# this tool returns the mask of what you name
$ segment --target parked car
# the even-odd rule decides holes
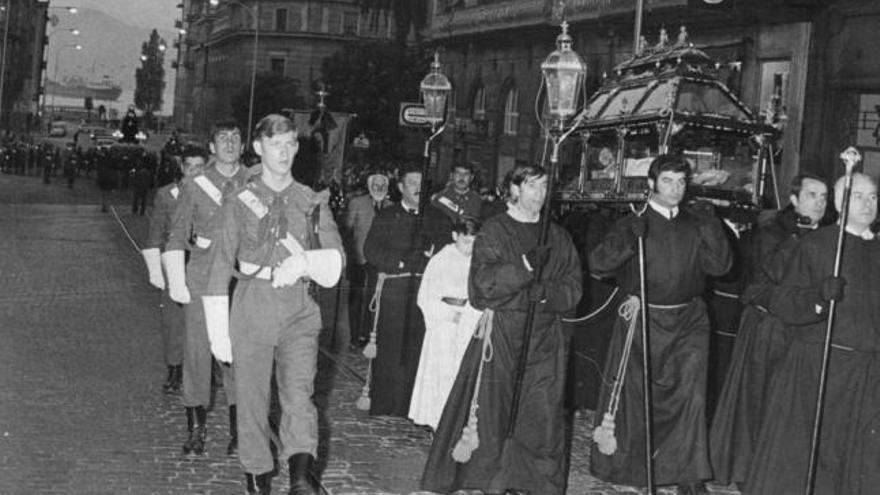
[[[49,134],[50,137],[65,137],[67,134],[67,126],[65,122],[57,121],[56,122],[52,122],[50,127]]]

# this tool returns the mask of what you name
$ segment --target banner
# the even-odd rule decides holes
[[[299,153],[304,155],[314,153],[315,166],[319,169],[314,172],[317,183],[328,184],[332,182],[341,183],[345,154],[348,125],[351,119],[351,114],[347,113],[321,111],[293,110],[287,114],[293,121],[297,129],[298,138],[307,138],[310,149],[300,148]]]

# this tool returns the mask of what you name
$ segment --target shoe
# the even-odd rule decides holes
[[[317,479],[315,479],[313,470],[314,458],[311,454],[303,453],[293,454],[288,460],[290,478],[290,488],[289,495],[319,495]]]
[[[193,453],[199,455],[203,454],[205,450],[206,434],[206,411],[204,406],[198,406],[194,408],[187,408],[187,419],[189,434],[188,438],[182,448],[184,454],[188,454]],[[195,426],[193,426],[193,416],[195,416]]]
[[[247,494],[270,495],[271,489],[271,472],[267,472],[259,475],[255,475],[250,473],[245,473],[246,481]]]
[[[227,446],[227,456],[232,456],[236,454],[238,449],[237,426],[237,405],[229,405],[229,426],[230,440]]]
[[[685,484],[679,484],[677,487],[678,495],[708,495],[708,491],[705,485],[702,481],[697,482]]]

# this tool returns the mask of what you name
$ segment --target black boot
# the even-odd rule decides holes
[[[313,472],[314,457],[310,454],[304,453],[299,453],[291,456],[288,460],[290,479],[290,490],[289,495],[319,495],[318,484]]]
[[[204,453],[206,437],[206,409],[202,406],[198,406],[194,408],[187,408],[187,419],[189,431],[189,436],[182,449],[185,454],[194,453],[199,455]],[[192,426],[192,415],[195,415],[195,427]]]
[[[236,455],[238,447],[237,426],[237,408],[234,404],[229,406],[229,426],[230,440],[227,446],[227,456]]]
[[[259,475],[255,475],[250,473],[245,473],[247,492],[248,494],[269,495],[271,491],[271,472],[267,472]]]

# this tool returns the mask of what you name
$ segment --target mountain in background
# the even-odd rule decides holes
[[[122,93],[116,102],[100,102],[122,111],[133,103],[135,84],[135,70],[141,66],[140,56],[142,44],[148,40],[152,28],[132,25],[104,12],[81,7],[77,14],[64,16],[56,27],[49,27],[50,33],[54,30],[47,48],[48,58],[48,79],[56,79],[61,82],[80,79],[91,84],[119,85],[122,89]],[[177,52],[172,46],[178,35],[170,22],[167,26],[155,26],[168,45],[165,58],[165,89],[161,114],[170,114],[172,110],[175,72],[169,62],[177,57]],[[75,28],[80,31],[80,36],[74,36],[66,30]],[[83,48],[80,52],[73,48],[72,44],[80,44]]]

